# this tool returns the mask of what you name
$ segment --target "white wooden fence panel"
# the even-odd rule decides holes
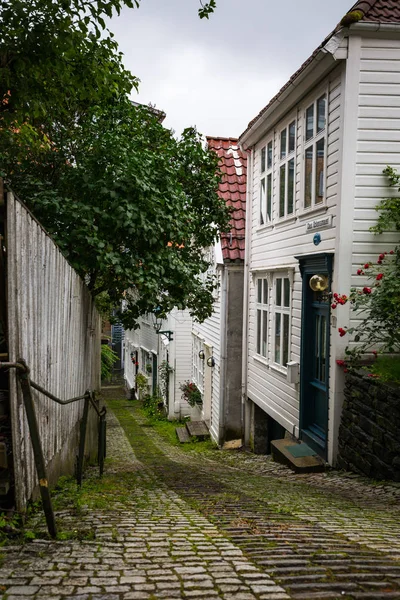
[[[101,322],[91,296],[85,284],[68,263],[52,240],[21,202],[9,193],[7,203],[7,265],[9,352],[11,362],[24,357],[31,370],[31,379],[62,399],[81,395],[88,389],[96,390],[100,389],[100,348]],[[83,400],[63,407],[33,390],[41,441],[46,463],[64,461],[66,454],[76,451],[71,441],[75,438],[83,407]],[[10,397],[17,509],[25,507],[37,484],[37,480],[28,427],[21,395],[15,373],[10,373]],[[57,467],[60,473],[63,469],[62,465]]]

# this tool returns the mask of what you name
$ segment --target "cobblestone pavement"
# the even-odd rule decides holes
[[[83,509],[77,516],[72,510],[57,515],[60,520],[94,531],[94,539],[90,541],[35,541],[22,547],[2,548],[5,558],[0,573],[2,600],[69,600],[140,600],[175,599],[278,600],[288,598],[303,600],[321,599],[400,598],[400,486],[386,484],[376,485],[357,477],[333,472],[315,475],[296,475],[265,457],[257,457],[246,453],[213,451],[188,453],[163,441],[152,428],[147,427],[133,402],[109,401],[127,435],[111,412],[108,416],[108,455],[106,471],[122,476],[128,472],[134,475],[128,503],[115,496],[113,504],[93,511]]]

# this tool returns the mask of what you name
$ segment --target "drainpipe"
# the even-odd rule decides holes
[[[254,153],[254,149],[247,149],[248,156],[247,165],[246,214],[245,256],[244,271],[243,311],[242,348],[242,388],[241,392],[242,402],[242,423],[244,435],[244,443],[245,447],[249,447],[250,443],[250,406],[247,398],[248,358],[248,336],[249,290],[250,263],[251,255],[252,201],[253,186],[252,183],[253,175]]]
[[[226,394],[225,383],[226,379],[227,333],[227,294],[228,286],[227,282],[228,276],[228,268],[225,264],[222,268],[221,306],[220,341],[221,345],[220,364],[220,379],[219,396],[220,400],[219,419],[219,442],[224,441],[226,420],[225,409],[225,398]]]

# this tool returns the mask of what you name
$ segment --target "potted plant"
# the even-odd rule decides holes
[[[187,381],[181,383],[179,387],[182,392],[182,399],[186,401],[189,405],[193,407],[197,405],[202,405],[202,397],[201,393],[196,384],[187,380]]]

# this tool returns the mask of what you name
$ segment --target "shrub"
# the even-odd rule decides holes
[[[188,381],[184,381],[186,382],[180,384],[180,388],[182,392],[182,399],[186,401],[189,405],[193,407],[197,405],[202,403],[202,398],[201,393],[195,383]]]
[[[113,351],[111,347],[106,344],[101,344],[101,380],[109,380],[112,374],[113,366],[118,359],[118,355]]]

